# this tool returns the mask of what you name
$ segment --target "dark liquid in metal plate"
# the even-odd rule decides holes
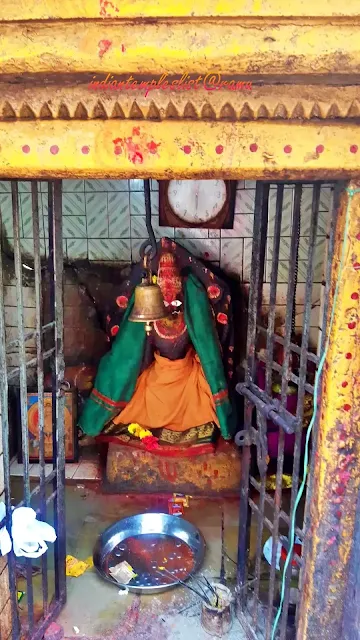
[[[192,572],[195,562],[194,553],[186,543],[174,537],[163,534],[143,534],[127,538],[116,546],[107,558],[107,574],[109,569],[124,561],[129,563],[138,576],[129,582],[129,586],[141,586],[145,587],[166,585],[175,582],[179,579],[183,580]],[[171,576],[166,572],[171,572]]]

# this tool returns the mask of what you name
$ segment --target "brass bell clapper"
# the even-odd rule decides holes
[[[144,267],[144,271],[141,284],[136,286],[134,297],[134,305],[128,320],[134,322],[141,322],[145,323],[145,330],[148,335],[152,332],[152,323],[169,315],[165,307],[160,287],[153,282],[151,269],[149,265],[150,260],[156,256],[157,250],[155,235],[152,228],[151,221],[150,184],[150,180],[144,180],[146,219],[146,223],[149,239],[142,246],[140,250],[140,254],[143,260]],[[150,251],[146,250],[150,247]]]

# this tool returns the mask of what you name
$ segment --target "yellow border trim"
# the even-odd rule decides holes
[[[59,2],[55,0],[21,0],[16,4],[11,0],[2,0],[0,12],[0,20],[25,20],[84,18],[113,18],[200,17],[253,17],[260,16],[279,17],[286,16],[290,18],[297,17],[319,17],[323,16],[342,17],[359,15],[359,5],[358,0],[348,0],[344,6],[336,0],[303,0],[299,2],[290,2],[286,0],[221,0],[199,0],[195,3],[191,0],[182,0],[182,2],[171,2],[164,0],[116,0],[109,2],[102,0],[63,0]]]
[[[322,179],[360,175],[360,131],[358,125],[304,124],[276,122],[258,122],[240,123],[169,121],[160,122],[111,120],[63,121],[0,122],[0,176],[8,178],[64,177],[115,178],[150,177],[164,179],[179,176],[184,178],[217,176],[230,178],[271,179],[315,178]]]

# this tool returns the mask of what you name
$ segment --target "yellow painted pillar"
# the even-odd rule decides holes
[[[310,525],[304,547],[305,566],[303,572],[298,640],[314,640],[320,638],[335,640],[348,637],[346,631],[347,617],[344,613],[355,528],[360,480],[359,464],[360,456],[360,333],[360,181],[350,183],[342,194],[337,223],[331,281],[331,296],[328,322],[329,340],[328,350],[322,378],[321,395],[318,406],[318,425],[313,448],[315,454],[310,506]],[[331,309],[335,302],[331,323]]]

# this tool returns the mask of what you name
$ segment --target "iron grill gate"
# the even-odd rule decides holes
[[[6,255],[3,236],[0,266],[0,293],[2,306],[0,316],[0,393],[4,460],[5,494],[8,530],[11,531],[11,511],[14,506],[30,506],[37,510],[39,519],[54,525],[57,535],[56,543],[35,563],[41,565],[41,581],[34,578],[32,560],[26,559],[22,568],[26,576],[26,595],[20,606],[17,601],[17,575],[19,571],[19,561],[9,553],[9,575],[12,604],[12,636],[14,640],[24,637],[34,640],[42,638],[47,627],[58,615],[66,599],[65,566],[65,518],[64,497],[65,475],[64,420],[64,397],[62,385],[64,373],[63,344],[63,262],[61,181],[47,182],[47,208],[45,194],[40,192],[40,182],[25,183],[31,186],[31,207],[33,231],[33,258],[30,263],[23,250],[20,211],[21,204],[18,181],[11,181],[13,225],[13,255]],[[29,371],[35,370],[35,389],[38,393],[39,429],[39,446],[40,452],[38,480],[30,480],[27,407],[27,396],[29,384]],[[10,409],[9,394],[16,387],[16,404],[19,411],[23,468],[19,500],[13,496],[19,493],[19,487],[14,487],[14,480],[10,476],[10,454],[9,439],[14,428],[13,414]],[[53,460],[50,470],[45,464],[44,443],[44,374],[49,370],[52,374]],[[16,286],[17,312],[17,334],[14,340],[9,340],[6,334],[4,307],[6,286],[9,282],[9,269],[11,273],[11,284]],[[24,316],[24,285],[29,277],[35,290],[35,330],[26,331]],[[42,281],[47,276],[50,284],[51,321],[43,327]],[[41,254],[41,235],[42,215],[48,222],[46,261]],[[36,357],[29,357],[29,346],[32,342],[36,348]],[[16,354],[15,363],[9,360],[9,350]]]
[[[317,353],[309,352],[309,340],[316,241],[319,224],[319,204],[321,183],[306,186],[312,188],[312,201],[305,283],[303,321],[301,340],[295,338],[295,306],[298,275],[299,245],[304,184],[294,183],[292,217],[285,320],[282,335],[277,334],[275,325],[282,222],[284,217],[284,184],[271,185],[264,182],[257,182],[256,190],[251,272],[245,381],[237,386],[237,391],[244,396],[244,430],[237,434],[236,441],[243,448],[239,532],[237,588],[240,619],[249,638],[270,640],[276,612],[280,602],[280,581],[282,576],[277,568],[277,545],[281,533],[288,538],[298,488],[303,476],[302,454],[304,409],[305,402],[312,401],[314,373],[319,363],[325,340],[325,326],[328,309],[331,261],[334,244],[334,232],[340,185],[334,186],[332,211],[329,215],[324,295],[320,324],[322,339]],[[282,614],[278,624],[276,637],[283,640],[296,637],[296,607],[289,607],[294,565],[300,570],[302,561],[297,553],[293,553],[286,575]],[[272,256],[268,318],[265,323],[261,312],[266,252],[271,240]],[[268,215],[269,191],[271,186],[276,189],[276,207],[273,238],[268,237]],[[278,427],[278,447],[276,460],[270,461],[268,455],[269,422]],[[308,516],[308,501],[297,515],[295,535],[303,542]],[[296,410],[290,411],[287,407],[287,394],[290,382],[294,385],[297,397]],[[295,434],[295,443],[290,461],[284,454],[285,434]],[[271,535],[274,542],[270,544],[271,566],[263,558],[263,544]],[[283,491],[282,477],[285,470],[291,477],[291,491]],[[275,492],[268,489],[267,480],[272,465],[275,478]],[[273,397],[274,374],[278,379],[277,395]],[[276,361],[275,350],[281,348],[282,362]],[[259,372],[262,366],[264,384],[259,386]],[[310,495],[311,471],[306,492]],[[286,551],[286,540],[281,539]]]

